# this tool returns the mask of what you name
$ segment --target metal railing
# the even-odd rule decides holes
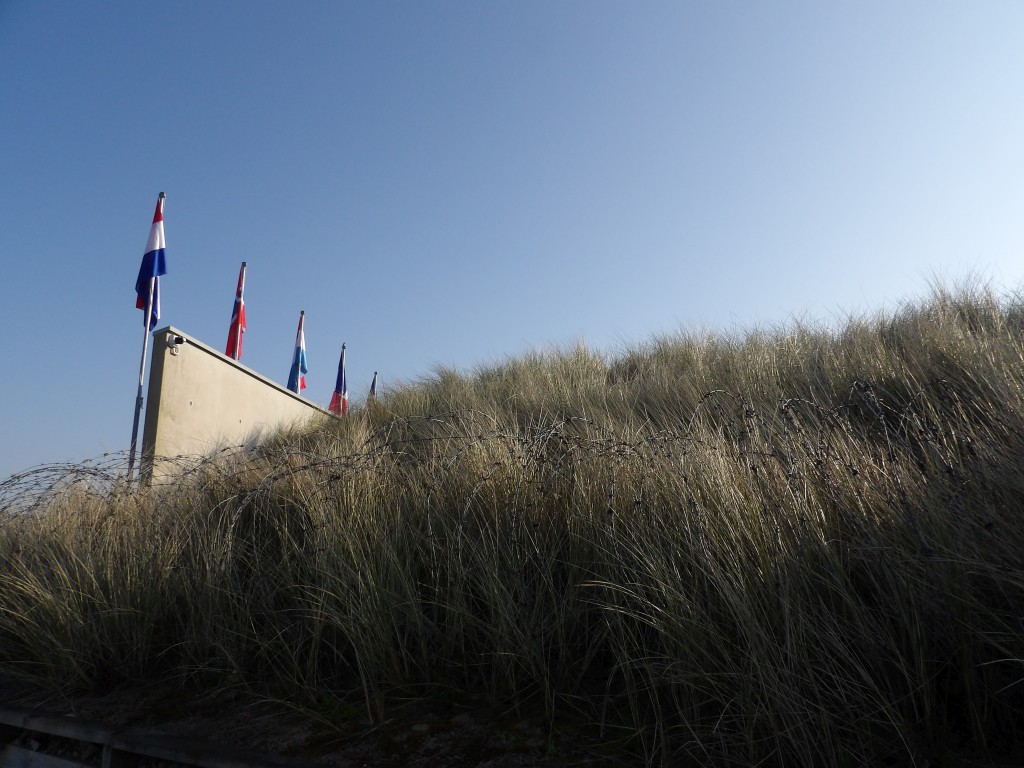
[[[0,768],[141,768],[152,764],[180,766],[187,768],[312,768],[316,764],[306,760],[256,754],[144,728],[122,728],[31,710],[0,706]]]

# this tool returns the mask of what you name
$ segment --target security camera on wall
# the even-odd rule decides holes
[[[176,334],[170,334],[167,338],[166,342],[171,351],[172,355],[178,355],[178,347],[186,342],[185,337]]]

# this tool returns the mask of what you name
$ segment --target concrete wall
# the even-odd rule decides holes
[[[219,448],[246,443],[278,429],[301,423],[328,412],[171,326],[153,333],[153,352],[149,380],[142,448],[142,471],[144,475],[159,475],[172,467],[160,457],[201,456]]]

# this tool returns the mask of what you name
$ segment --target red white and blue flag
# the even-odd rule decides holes
[[[346,344],[343,343],[342,348],[335,388],[329,407],[330,412],[339,415],[343,416],[347,415],[348,407],[348,394],[346,378]]]
[[[296,344],[291,368],[287,385],[288,389],[298,394],[306,387],[305,375],[308,371],[306,360],[306,355],[304,335],[304,310],[300,315],[296,339]]]
[[[159,277],[167,273],[165,254],[165,240],[163,218],[163,207],[165,196],[162,191],[159,195],[146,249],[140,268],[135,287],[137,296],[136,307],[145,311],[144,325],[148,319],[148,327],[150,331],[154,329],[160,317]]]
[[[242,262],[239,274],[238,282],[225,354],[235,360],[239,360],[242,352],[242,336],[246,329],[246,318],[244,300],[243,296],[247,262]]]

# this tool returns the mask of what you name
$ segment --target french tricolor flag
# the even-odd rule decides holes
[[[346,377],[346,344],[343,343],[342,348],[335,388],[329,407],[329,411],[334,414],[343,416],[347,415],[348,407],[348,395]]]
[[[144,325],[148,321],[148,327],[150,331],[154,329],[160,317],[159,284],[159,277],[167,273],[165,257],[165,243],[163,211],[165,195],[162,191],[158,198],[148,241],[135,286],[137,297],[136,307],[145,311]]]

